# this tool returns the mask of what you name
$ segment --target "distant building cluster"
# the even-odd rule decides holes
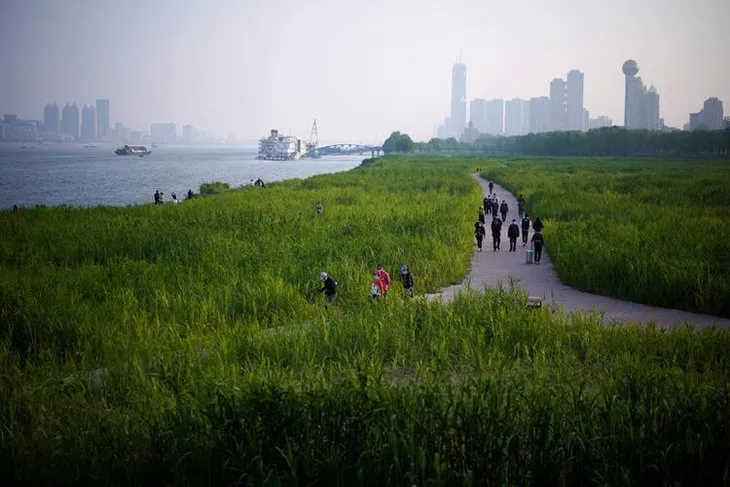
[[[466,142],[472,142],[482,134],[511,136],[558,131],[585,131],[613,126],[613,120],[605,115],[590,119],[590,113],[584,106],[584,74],[576,69],[569,71],[565,79],[555,78],[550,82],[548,95],[525,99],[473,99],[469,104],[469,112],[467,117],[466,65],[458,59],[452,70],[451,113],[436,130],[436,136],[444,139],[453,137]],[[627,60],[622,68],[625,78],[624,128],[660,131],[675,130],[666,126],[660,115],[660,95],[653,85],[647,88],[638,74],[638,64],[633,60]],[[685,130],[695,130],[702,128],[709,130],[718,130],[730,126],[728,118],[723,116],[722,102],[716,98],[709,98],[700,112],[691,114],[689,123],[685,126]]]
[[[5,114],[0,122],[0,141],[44,142],[79,142],[90,143],[95,142],[125,144],[157,143],[164,144],[215,144],[214,138],[190,125],[182,126],[182,133],[178,133],[175,123],[153,123],[149,131],[133,130],[118,123],[111,127],[110,102],[106,99],[97,99],[95,105],[85,105],[80,109],[76,103],[66,103],[61,110],[56,103],[47,103],[43,110],[43,120],[23,120],[13,114]]]

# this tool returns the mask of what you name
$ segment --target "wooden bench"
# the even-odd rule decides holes
[[[538,296],[531,296],[527,298],[527,308],[542,308],[543,298]]]

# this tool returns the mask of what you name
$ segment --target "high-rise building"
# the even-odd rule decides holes
[[[640,128],[651,130],[661,130],[662,124],[659,112],[660,108],[659,103],[659,95],[653,84],[644,94],[641,104],[641,111]]]
[[[60,112],[58,107],[55,103],[51,104],[50,103],[45,105],[44,110],[44,131],[48,133],[56,134],[60,134]]]
[[[94,107],[85,105],[82,109],[81,114],[81,139],[88,141],[96,140],[96,131],[97,127],[96,120],[96,115]]]
[[[622,69],[625,76],[625,96],[624,119],[624,127],[630,129],[663,130],[663,124],[660,114],[660,101],[658,91],[652,86],[648,91],[641,78],[636,76],[639,70],[638,65],[635,61],[630,59],[623,64]]]
[[[590,118],[590,114],[589,110],[585,109],[584,110],[583,127],[582,131],[587,131],[588,129]]]
[[[170,144],[175,143],[177,139],[177,135],[176,126],[174,123],[155,123],[151,125],[150,135],[153,141],[161,143]]]
[[[466,115],[466,66],[457,60],[452,69],[451,115],[451,129],[455,137],[459,138],[466,128],[467,113]]]
[[[505,135],[510,136],[523,135],[529,132],[529,102],[523,99],[515,98],[505,102],[505,107],[504,130]]]
[[[470,120],[473,124],[474,128],[481,133],[486,133],[487,110],[486,105],[486,100],[482,99],[475,99],[470,102],[470,111],[469,109]]]
[[[110,107],[108,99],[96,99],[96,113],[97,125],[96,132],[99,141],[111,141],[112,139],[110,119]]]
[[[699,128],[703,128],[707,130],[721,130],[725,128],[724,118],[724,110],[722,101],[715,97],[706,99],[703,105],[703,109],[696,113],[690,114],[689,130],[696,130]]]
[[[550,109],[551,113],[550,122],[550,131],[563,131],[567,129],[566,92],[566,82],[559,78],[554,78],[550,84]]]
[[[486,102],[486,122],[485,133],[492,135],[502,135],[504,131],[504,127],[503,123],[504,117],[504,100],[500,99],[494,99]]]
[[[541,133],[550,131],[551,125],[551,110],[552,106],[550,98],[546,96],[531,98],[529,104],[529,133]]]
[[[611,127],[613,124],[612,119],[606,116],[600,116],[595,119],[590,119],[588,125],[588,130],[590,130],[607,127]]]
[[[75,103],[70,106],[67,102],[62,111],[61,132],[74,140],[78,140],[80,135],[79,130],[80,124],[78,107]]]
[[[581,131],[585,130],[584,97],[584,74],[578,70],[572,70],[567,74],[566,93],[566,98],[567,130],[576,131]]]

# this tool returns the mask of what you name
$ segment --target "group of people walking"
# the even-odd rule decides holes
[[[494,183],[489,181],[489,195],[484,197],[478,213],[478,218],[474,225],[474,230],[478,251],[482,251],[483,241],[487,232],[485,227],[487,215],[492,214],[491,228],[493,251],[500,251],[502,228],[507,219],[509,208],[507,201],[503,199],[500,203],[494,189]],[[538,216],[533,223],[525,211],[525,197],[521,194],[517,200],[518,206],[518,216],[520,220],[519,225],[517,219],[513,219],[507,230],[507,236],[509,240],[509,252],[516,252],[517,246],[517,239],[522,236],[523,247],[527,246],[530,229],[531,225],[534,232],[531,241],[534,251],[534,260],[536,264],[540,264],[544,242],[544,237],[541,233],[544,225]]]
[[[390,275],[381,263],[377,267],[372,273],[372,282],[370,288],[370,295],[373,300],[377,300],[386,296],[389,292],[392,281]],[[327,272],[323,272],[319,275],[322,286],[318,291],[324,293],[327,303],[333,303],[337,295],[337,282]],[[404,295],[411,297],[413,293],[414,280],[407,264],[402,264],[399,277],[403,287]]]

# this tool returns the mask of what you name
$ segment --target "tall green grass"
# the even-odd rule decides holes
[[[571,158],[567,159],[516,159],[486,162],[484,176],[496,180],[513,192],[525,194],[529,213],[546,221],[545,233],[548,249],[561,280],[581,289],[643,303],[730,317],[730,190],[730,165],[724,162],[660,160],[625,160]]]
[[[464,275],[471,250],[473,209],[481,200],[466,160],[389,158],[353,172],[225,192],[175,205],[85,209],[40,209],[17,215],[2,214],[0,365],[0,481],[1,485],[166,484],[197,485],[537,485],[720,485],[730,476],[730,388],[728,384],[730,335],[717,329],[606,327],[596,314],[567,317],[554,309],[527,310],[525,295],[511,288],[459,295],[451,304],[404,298],[396,291],[377,303],[368,299],[369,270],[380,261],[393,269],[403,261],[411,265],[421,292],[444,285]],[[311,292],[323,267],[341,283],[341,301],[327,311]],[[325,212],[316,216],[313,205],[321,199]]]

